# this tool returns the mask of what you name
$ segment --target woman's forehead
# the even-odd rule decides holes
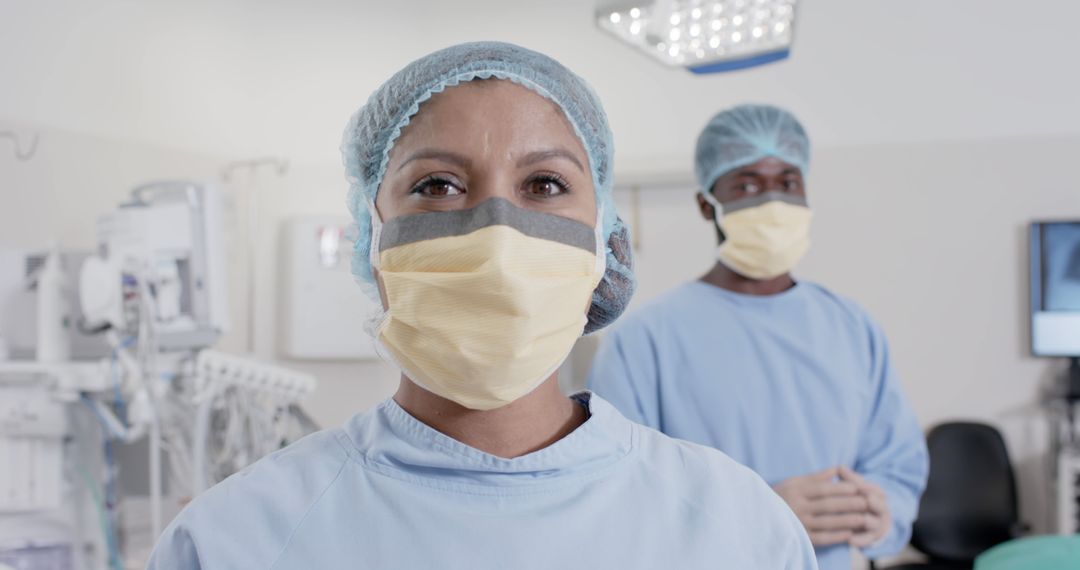
[[[525,87],[506,80],[489,79],[472,81],[447,88],[422,104],[391,150],[392,162],[398,148],[414,148],[433,144],[452,145],[460,151],[483,150],[493,145],[520,147],[541,147],[560,146],[579,155],[582,161],[586,161],[584,147],[562,110],[553,102]]]

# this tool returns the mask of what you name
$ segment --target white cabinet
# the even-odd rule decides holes
[[[287,220],[283,229],[282,250],[282,315],[279,339],[281,353],[288,358],[318,360],[352,360],[377,358],[372,342],[365,330],[365,324],[378,308],[364,293],[354,279],[350,270],[353,244],[344,237],[349,222],[347,218],[328,216],[308,216]]]

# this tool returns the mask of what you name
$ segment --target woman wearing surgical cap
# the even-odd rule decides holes
[[[347,202],[357,224],[354,273],[384,309],[373,331],[380,351],[402,371],[397,395],[339,428],[315,434],[260,461],[195,499],[164,533],[150,562],[150,569],[237,568],[398,568],[541,569],[564,568],[706,568],[815,569],[813,549],[794,515],[760,478],[715,450],[675,440],[629,421],[603,400],[586,392],[567,399],[558,390],[556,372],[579,336],[606,326],[624,310],[633,288],[628,237],[612,203],[612,138],[599,100],[581,79],[548,57],[508,44],[475,42],[438,51],[409,64],[380,87],[347,125],[342,149],[351,190]]]

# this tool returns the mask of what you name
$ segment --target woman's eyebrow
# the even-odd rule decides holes
[[[402,163],[397,170],[399,171],[412,161],[426,159],[434,159],[453,164],[462,168],[467,169],[471,168],[471,161],[465,156],[450,151],[428,148],[417,150],[405,160]]]
[[[518,167],[529,166],[553,158],[560,158],[572,162],[580,171],[584,172],[585,168],[576,156],[569,151],[561,148],[556,148],[544,150],[534,151],[527,154],[520,159],[517,164]]]

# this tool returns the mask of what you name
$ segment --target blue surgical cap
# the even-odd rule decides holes
[[[353,115],[345,130],[341,149],[349,187],[347,205],[355,221],[352,271],[364,290],[374,299],[379,299],[370,263],[371,221],[368,203],[374,203],[394,144],[423,103],[449,87],[477,79],[499,79],[511,81],[531,90],[553,102],[562,110],[587,152],[598,206],[601,210],[603,239],[607,242],[606,275],[594,293],[586,332],[595,331],[615,320],[627,305],[635,286],[628,230],[617,215],[612,192],[613,139],[605,113],[597,96],[585,81],[550,57],[512,44],[495,42],[477,42],[461,44],[437,51],[412,62],[396,73],[372,94],[365,105]]]
[[[698,138],[695,156],[695,173],[702,192],[710,192],[717,179],[735,169],[751,164],[768,157],[773,157],[797,167],[805,175],[809,168],[810,144],[808,135],[794,115],[778,107],[767,105],[740,105],[719,113],[712,118]]]

